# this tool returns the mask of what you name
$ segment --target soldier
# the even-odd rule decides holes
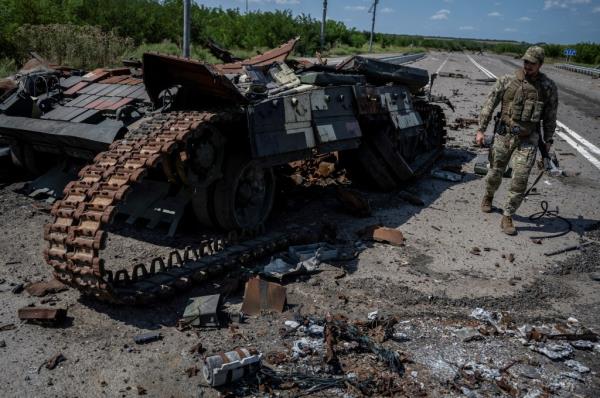
[[[494,109],[501,103],[500,117],[495,133],[495,139],[491,152],[490,166],[486,178],[486,189],[481,206],[482,211],[488,213],[492,211],[493,197],[500,184],[505,170],[512,156],[513,158],[511,183],[507,199],[504,206],[500,230],[509,235],[517,235],[512,218],[522,201],[527,185],[530,172],[534,164],[540,135],[540,124],[543,129],[543,140],[548,151],[553,142],[553,135],[555,130],[558,101],[556,84],[540,71],[544,58],[544,51],[542,47],[533,46],[528,49],[523,57],[523,68],[518,70],[512,75],[505,75],[498,79],[492,91],[489,95],[480,113],[478,130],[476,134],[476,143],[481,146],[484,140],[484,133],[492,117]]]

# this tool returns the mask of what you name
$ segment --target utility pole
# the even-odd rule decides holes
[[[376,15],[376,10],[379,0],[373,0],[373,3],[369,11],[370,13],[371,11],[373,15],[372,18],[372,23],[370,35],[369,46],[369,52],[373,51],[372,50],[373,39],[374,35],[374,31]]]
[[[245,13],[248,14],[248,0],[246,0],[245,3]]]
[[[183,57],[190,58],[190,47],[191,25],[191,0],[184,0],[183,21]]]
[[[327,8],[327,0],[323,0],[323,14],[321,27],[320,38],[320,42],[321,52],[325,51],[324,50],[325,44],[325,28],[326,24]]]

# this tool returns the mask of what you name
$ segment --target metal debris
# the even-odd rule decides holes
[[[579,373],[586,373],[590,372],[590,368],[584,365],[577,361],[573,360],[566,360],[565,363],[566,366],[574,370]]]
[[[281,312],[283,311],[286,301],[286,288],[278,284],[255,277],[251,279],[246,283],[242,308],[243,313],[251,315],[257,315],[263,310]]]
[[[191,367],[185,370],[185,372],[189,379],[190,378],[196,376],[199,372],[199,371],[198,367],[194,366]]]
[[[573,355],[573,349],[570,344],[566,343],[535,343],[530,346],[530,350],[540,353],[553,360],[559,360],[567,358]]]
[[[364,240],[372,240],[378,242],[386,243],[397,246],[403,246],[405,239],[401,231],[394,229],[374,225],[376,226],[370,226],[362,230],[360,234]]]
[[[162,336],[160,332],[148,332],[146,333],[145,333],[134,336],[134,340],[136,344],[144,344],[162,339]]]
[[[26,321],[34,323],[47,324],[53,325],[61,322],[65,320],[67,312],[67,309],[53,308],[31,307],[25,307],[18,310],[18,316],[20,320]]]
[[[431,171],[431,176],[442,180],[454,182],[458,182],[462,180],[463,176],[460,174],[449,171],[446,171],[438,169],[435,169]]]
[[[60,352],[49,359],[45,362],[45,367],[50,370],[51,370],[57,367],[61,362],[66,361],[66,358]]]
[[[5,331],[12,330],[18,328],[12,323],[8,324],[7,324],[0,326],[0,332]]]
[[[220,323],[218,315],[218,310],[221,303],[221,295],[219,294],[204,296],[189,299],[184,312],[183,317],[179,323],[186,326],[219,327]]]
[[[455,78],[465,79],[469,78],[468,76],[460,73],[448,72],[438,72],[438,76],[442,77],[446,77]]]
[[[53,279],[49,281],[42,281],[30,284],[25,287],[25,290],[31,295],[37,297],[42,297],[48,294],[52,294],[67,290],[68,287],[56,279]]]
[[[330,162],[320,162],[318,166],[318,171],[321,177],[327,177],[335,171],[335,164]]]
[[[11,291],[14,294],[20,294],[24,289],[24,284],[22,283],[18,283],[20,284],[15,285]]]
[[[213,387],[220,386],[233,382],[243,377],[256,372],[261,366],[262,353],[259,353],[256,349],[250,348],[236,348],[235,350],[207,357],[204,362],[203,374],[207,382]]]

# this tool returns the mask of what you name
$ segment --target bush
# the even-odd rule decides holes
[[[119,64],[123,54],[133,49],[133,40],[118,36],[115,31],[103,32],[99,27],[86,26],[51,24],[53,25],[25,25],[17,29],[15,33],[15,43],[17,43],[17,59],[21,62],[29,58],[28,51],[34,51],[50,61],[59,64],[84,69],[91,69],[100,65],[107,66]]]

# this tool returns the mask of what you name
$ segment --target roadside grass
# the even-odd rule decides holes
[[[165,40],[160,43],[144,43],[122,54],[120,58],[123,59],[137,59],[141,60],[144,53],[149,52],[153,52],[168,55],[182,56],[182,49],[176,44],[169,40]],[[192,44],[191,47],[191,58],[211,63],[218,63],[221,62],[207,50],[199,46]]]
[[[373,43],[373,47],[371,53],[404,53],[408,54],[425,52],[428,50],[422,47],[400,46],[383,46],[378,43]],[[367,43],[361,47],[353,47],[341,44],[336,46],[323,54],[325,56],[345,56],[359,54],[369,53],[369,48]]]

